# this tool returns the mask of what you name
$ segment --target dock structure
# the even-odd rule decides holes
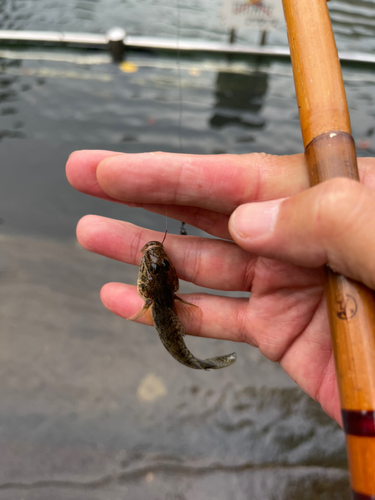
[[[16,46],[29,45],[39,46],[43,45],[61,47],[75,47],[83,49],[109,50],[115,61],[123,60],[128,50],[136,51],[145,50],[164,52],[174,52],[202,54],[233,55],[240,57],[250,57],[254,56],[275,59],[291,59],[288,46],[255,45],[251,46],[235,43],[228,43],[190,39],[180,39],[177,43],[176,39],[127,35],[124,29],[114,27],[105,34],[46,31],[0,30],[0,44]],[[375,65],[375,55],[366,53],[342,51],[338,53],[341,63],[368,65]]]

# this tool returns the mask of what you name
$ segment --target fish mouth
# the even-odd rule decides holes
[[[144,254],[150,249],[154,247],[164,248],[161,242],[155,241],[151,241],[147,243],[146,243],[141,250],[141,253]]]

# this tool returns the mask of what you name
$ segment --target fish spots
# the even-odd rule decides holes
[[[146,402],[151,402],[155,401],[160,398],[165,396],[167,394],[167,390],[165,385],[162,379],[154,374],[147,374],[141,381],[137,389],[137,396],[139,400]]]

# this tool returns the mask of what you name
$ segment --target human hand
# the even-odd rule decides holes
[[[181,316],[187,331],[193,335],[244,342],[257,346],[266,357],[277,362],[304,391],[320,403],[325,411],[341,423],[340,408],[323,287],[323,265],[327,264],[336,271],[375,288],[375,232],[372,226],[375,209],[375,159],[358,159],[362,185],[347,179],[335,179],[308,189],[308,175],[303,155],[279,157],[261,154],[202,156],[179,155],[166,153],[122,154],[105,151],[80,151],[72,154],[67,163],[67,178],[73,186],[84,193],[163,214],[168,204],[168,216],[195,226],[218,238],[214,239],[169,235],[164,245],[181,278],[204,287],[223,290],[251,291],[250,300],[243,298],[229,298],[207,294],[193,294],[183,298],[198,305],[204,313],[200,316]],[[83,247],[96,253],[132,264],[139,265],[141,247],[149,240],[161,239],[162,235],[127,223],[90,215],[82,218],[77,227],[77,237]],[[144,305],[134,286],[110,282],[102,288],[101,297],[106,308],[125,318],[131,316]]]

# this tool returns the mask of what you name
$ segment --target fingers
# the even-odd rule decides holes
[[[77,151],[71,154],[66,165],[66,175],[69,182],[74,188],[83,193],[105,199],[111,199],[101,188],[98,184],[96,176],[97,165],[105,158],[119,154],[115,152],[99,150],[88,151],[82,150],[84,151]]]
[[[308,187],[307,172],[303,155],[279,157],[262,154],[201,156],[179,155],[164,153],[126,154],[100,150],[98,151],[78,151],[71,154],[66,166],[66,172],[69,182],[79,191],[98,197],[142,208],[160,214],[165,214],[165,204],[168,204],[168,216],[195,226],[215,236],[227,239],[232,239],[227,229],[229,214],[240,204],[252,201],[262,201],[292,195]],[[375,190],[375,178],[374,159],[361,157],[358,161],[362,180]]]
[[[248,303],[248,299],[244,298],[229,299],[224,297],[203,294],[181,295],[183,299],[196,305],[202,309],[198,314],[194,308],[185,306],[181,306],[176,302],[178,314],[189,335],[243,342],[244,340],[240,326],[233,318],[239,318],[244,317]],[[131,316],[144,306],[144,302],[138,295],[135,286],[127,285],[120,283],[109,283],[104,285],[101,291],[101,298],[103,303],[109,310],[122,317],[127,318]],[[145,324],[152,324],[151,315],[144,315],[136,321]]]
[[[342,178],[337,178],[321,184],[285,200],[274,200],[270,202],[249,204],[239,207],[230,218],[229,228],[233,238],[244,249],[268,257],[307,267],[315,267],[327,264],[335,271],[353,279],[361,281],[371,288],[375,288],[375,261],[373,257],[375,245],[375,198],[372,190],[355,181]]]
[[[220,213],[229,214],[239,205],[248,201],[263,200],[292,195],[308,187],[307,171],[303,154],[281,157],[255,153],[246,155],[181,155],[164,153],[123,154],[101,151],[79,151],[72,154],[67,162],[66,171],[69,182],[78,190],[99,197],[112,199],[126,203],[147,204],[167,204],[193,206]]]
[[[99,185],[97,181],[96,172],[98,165],[102,159],[118,154],[119,153],[97,150],[99,151],[78,151],[72,154],[69,159],[66,166],[66,175],[71,185],[81,192],[112,201],[119,201],[106,194]],[[175,205],[168,205],[167,213],[169,217],[178,220],[183,221],[215,236],[226,239],[231,239],[228,229],[228,216],[200,208]],[[130,203],[129,201],[128,205],[143,208],[154,213],[166,215],[166,205],[158,203],[153,204],[145,203]]]
[[[231,236],[228,230],[228,226],[229,216],[201,208],[172,205],[146,204],[134,204],[136,203],[127,205],[143,208],[149,211],[172,218],[179,221],[183,221],[190,225],[198,228],[214,236],[225,239],[232,240]]]
[[[168,235],[164,244],[165,248],[175,267],[180,278],[208,288],[227,290],[250,290],[255,262],[255,257],[242,249],[232,242],[226,241],[187,236]],[[153,240],[162,240],[163,235],[157,232],[140,228],[132,224],[91,215],[81,219],[77,227],[77,238],[81,245],[88,250],[120,261],[135,265],[139,265],[141,257],[140,251],[146,242]]]
[[[98,165],[97,174],[98,183],[107,195],[119,200],[146,203],[156,203],[194,206],[222,213],[229,214],[240,204],[258,197],[273,197],[275,188],[279,194],[285,188],[289,193],[291,188],[300,189],[301,185],[306,186],[307,175],[303,168],[299,169],[300,176],[291,177],[289,163],[304,165],[303,157],[280,157],[258,154],[238,156],[234,155],[212,155],[203,156],[147,153],[139,155],[128,155],[106,158]],[[276,168],[281,172],[277,184],[270,172]]]

